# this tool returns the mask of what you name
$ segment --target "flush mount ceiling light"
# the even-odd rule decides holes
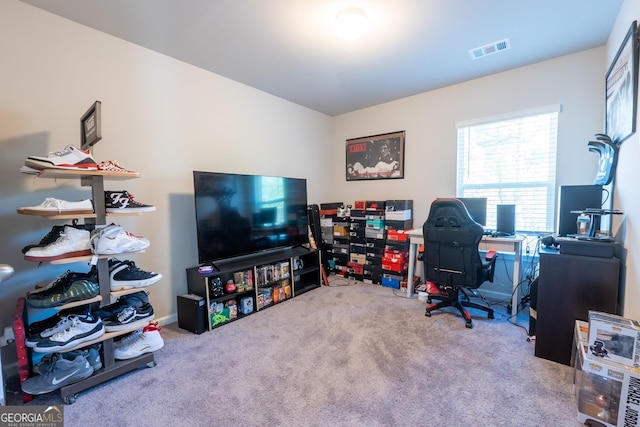
[[[347,40],[355,40],[361,37],[366,30],[367,24],[367,19],[363,10],[356,7],[351,7],[341,11],[336,15],[335,26],[335,31],[340,38]]]

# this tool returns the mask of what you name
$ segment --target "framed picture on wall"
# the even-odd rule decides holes
[[[392,133],[349,139],[346,142],[346,181],[381,179],[400,179],[404,178],[404,154],[405,134],[404,130]]]
[[[619,144],[636,132],[637,94],[638,70],[638,36],[637,21],[634,20],[606,75],[606,117],[605,132],[613,142]]]

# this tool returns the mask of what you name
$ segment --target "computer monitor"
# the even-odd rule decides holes
[[[590,208],[600,208],[602,204],[602,185],[568,185],[559,187],[558,196],[558,230],[557,235],[561,237],[577,233],[577,221],[578,213],[571,213],[571,211],[578,211]],[[599,222],[600,218],[596,217],[595,229],[598,230],[600,226]]]
[[[477,223],[485,227],[487,223],[487,197],[458,197],[458,200],[462,201],[473,220]]]

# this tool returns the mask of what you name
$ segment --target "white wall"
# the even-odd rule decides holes
[[[588,151],[587,143],[597,133],[602,131],[604,100],[604,48],[597,48],[482,78],[346,114],[334,118],[333,144],[331,157],[334,161],[330,174],[335,190],[332,197],[346,203],[361,199],[414,199],[414,226],[421,225],[426,219],[431,200],[444,196],[456,196],[456,122],[562,103],[563,111],[559,117],[559,130],[557,168],[557,185],[592,184],[597,170],[597,156]],[[406,130],[405,180],[354,181],[345,183],[345,139],[396,131]]]
[[[0,285],[0,329],[11,324],[16,299],[40,281],[52,279],[67,269],[86,271],[87,265],[42,266],[22,260],[21,248],[30,243],[36,243],[56,224],[66,223],[16,214],[16,207],[37,205],[49,196],[72,200],[89,197],[90,192],[74,180],[56,181],[32,178],[17,171],[28,155],[42,155],[70,144],[80,145],[79,118],[96,99],[102,102],[103,139],[94,148],[94,156],[98,161],[112,159],[142,174],[142,179],[106,183],[106,190],[129,190],[141,202],[156,205],[157,211],[143,216],[116,218],[126,229],[150,239],[152,245],[146,252],[132,256],[140,268],[163,273],[163,280],[151,288],[150,298],[159,319],[176,314],[176,295],[187,293],[185,268],[197,265],[192,170],[200,170],[275,175],[308,178],[309,203],[317,203],[331,198],[331,188],[323,184],[330,152],[326,149],[331,133],[331,121],[329,117],[222,77],[88,28],[17,1],[9,0],[0,3],[0,55],[2,65],[0,75],[0,206],[2,243],[0,247],[0,262],[14,265],[16,276]]]
[[[618,238],[624,245],[623,260],[624,265],[622,279],[625,290],[624,316],[629,318],[640,319],[640,269],[640,230],[636,223],[640,221],[640,200],[636,186],[640,181],[640,169],[637,164],[640,159],[640,139],[637,132],[628,139],[622,143],[620,150],[617,171],[614,183],[614,209],[618,209],[624,212],[624,217],[614,216],[613,222]],[[606,62],[607,66],[611,64],[632,22],[640,19],[640,2],[632,0],[625,0],[619,14],[607,44]]]

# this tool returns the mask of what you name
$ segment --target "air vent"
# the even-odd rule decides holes
[[[473,60],[477,59],[500,52],[510,49],[510,43],[509,39],[504,39],[499,41],[469,50],[469,54]]]

